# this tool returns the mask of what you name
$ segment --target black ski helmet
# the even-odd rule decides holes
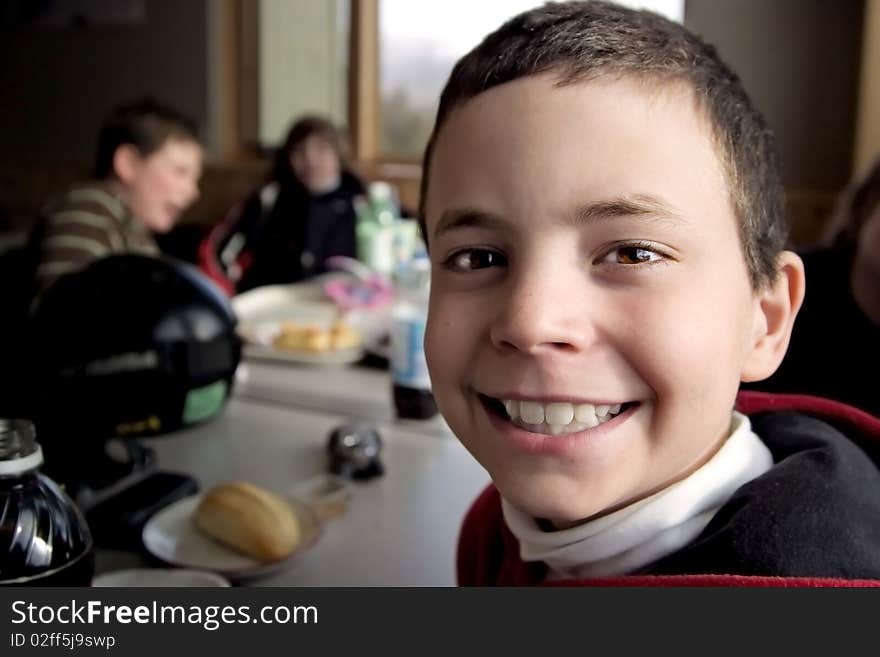
[[[225,295],[193,266],[178,261],[123,253],[99,259],[83,269],[59,278],[43,295],[33,313],[30,336],[36,417],[41,433],[85,435],[95,440],[163,434],[213,417],[226,405],[242,350],[234,313]]]

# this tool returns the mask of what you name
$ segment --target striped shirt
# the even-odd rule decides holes
[[[60,276],[79,270],[95,260],[112,254],[125,253],[137,253],[147,255],[159,255],[158,246],[146,226],[135,218],[121,199],[113,182],[107,181],[80,184],[73,187],[61,198],[49,204],[44,211],[44,221],[40,245],[40,260],[36,272],[38,289],[42,291]]]

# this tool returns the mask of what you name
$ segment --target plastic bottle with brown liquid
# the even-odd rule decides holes
[[[424,352],[424,339],[430,279],[430,263],[426,255],[419,255],[399,268],[395,277],[395,299],[391,314],[391,357],[390,361],[393,384],[393,394],[396,416],[402,419],[427,419],[436,415],[438,410],[431,388]]]

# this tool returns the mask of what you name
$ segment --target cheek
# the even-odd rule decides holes
[[[150,176],[142,174],[129,185],[129,196],[131,204],[136,213],[141,212],[148,211],[153,204],[154,188],[150,181]]]
[[[745,310],[737,307],[735,299],[722,293],[702,294],[698,285],[684,294],[662,298],[652,298],[639,304],[638,320],[627,322],[627,331],[623,335],[621,349],[627,352],[627,358],[640,376],[654,392],[660,402],[670,399],[702,404],[720,395],[726,398],[737,387],[742,363],[744,334],[748,331]]]
[[[150,203],[161,203],[165,194],[173,187],[173,182],[170,175],[158,170],[147,171],[141,181],[142,196]]]
[[[324,154],[323,155],[320,162],[322,171],[327,174],[331,174],[335,172],[338,168],[336,159],[335,155],[332,151]]]
[[[186,176],[167,172],[169,173],[162,172],[157,178],[156,185],[158,190],[162,193],[171,193],[186,187],[188,183]]]
[[[426,359],[432,381],[435,386],[442,383],[446,378],[449,356],[455,352],[455,340],[453,336],[454,326],[445,317],[442,309],[432,303],[427,320],[424,346]]]
[[[465,365],[471,358],[480,334],[475,313],[466,310],[454,296],[432,293],[425,338],[425,351],[433,382],[440,385],[449,384],[454,385],[454,380],[459,378]]]

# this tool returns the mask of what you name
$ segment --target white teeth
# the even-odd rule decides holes
[[[584,417],[581,421],[588,428],[592,428],[600,424],[600,419],[594,413],[590,416]]]
[[[552,402],[545,405],[536,401],[502,400],[503,405],[511,421],[533,432],[557,435],[576,433],[593,428],[617,415],[622,408],[621,404],[608,405],[604,404],[596,405],[585,403],[576,405],[566,402]]]
[[[550,403],[546,405],[544,413],[546,422],[552,425],[568,425],[574,418],[574,408],[572,404],[568,403]]]
[[[520,414],[523,421],[529,424],[540,424],[544,422],[544,407],[540,402],[520,401]]]
[[[579,422],[584,423],[591,427],[597,425],[597,420],[594,405],[586,403],[582,404],[579,404],[574,407],[575,415],[575,419]]]

